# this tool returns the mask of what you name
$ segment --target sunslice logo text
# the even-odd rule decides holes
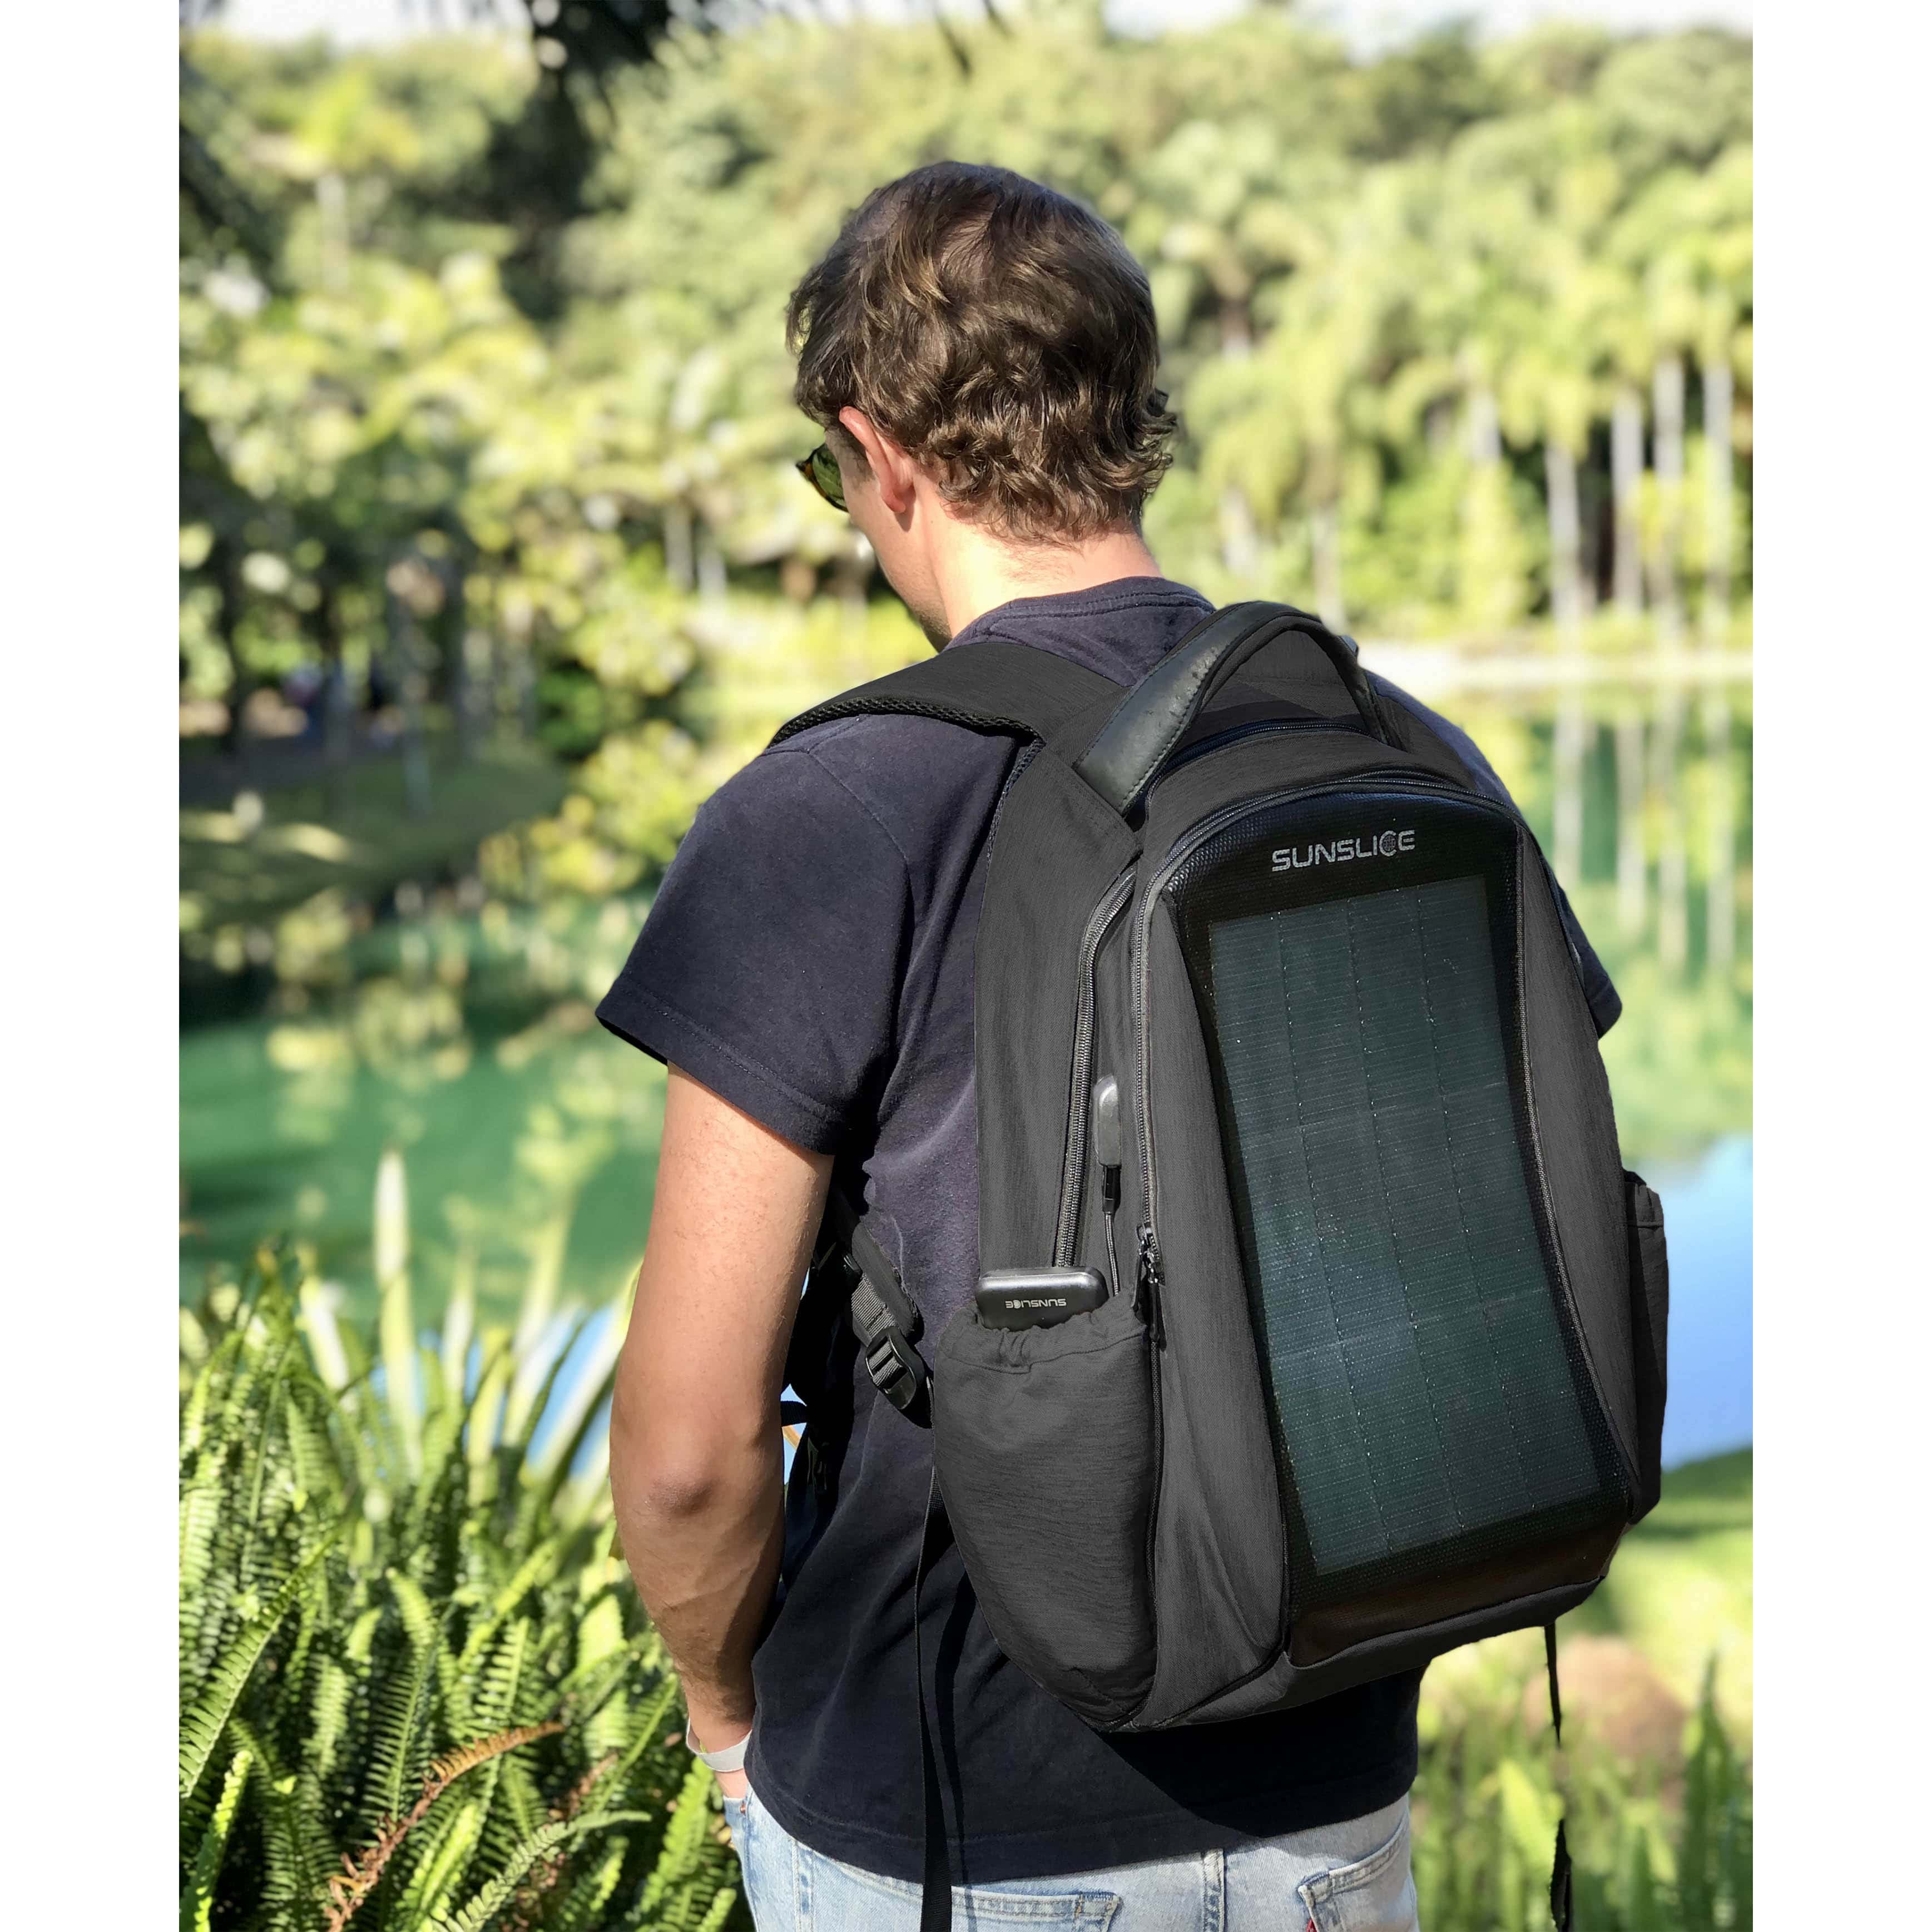
[[[1412,829],[1384,830],[1378,835],[1342,838],[1334,841],[1277,849],[1271,855],[1273,871],[1279,872],[1322,864],[1376,857],[1390,857],[1414,850],[1416,834]]]

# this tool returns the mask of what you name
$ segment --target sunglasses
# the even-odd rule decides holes
[[[824,501],[841,512],[848,509],[838,463],[828,445],[823,442],[795,465],[796,469]]]

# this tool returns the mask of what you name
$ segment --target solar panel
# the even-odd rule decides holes
[[[1396,1582],[1478,1559],[1519,1540],[1526,1527],[1593,1511],[1610,1479],[1591,1429],[1526,1175],[1497,950],[1497,903],[1510,878],[1495,841],[1461,833],[1424,841],[1432,854],[1383,871],[1414,881],[1352,894],[1337,872],[1285,881],[1252,860],[1252,840],[1204,856],[1182,923],[1210,1039],[1261,1355],[1298,1534],[1303,1600],[1333,1600],[1339,1581]]]

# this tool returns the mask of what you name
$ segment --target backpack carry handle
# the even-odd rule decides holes
[[[1073,768],[1092,788],[1124,816],[1132,809],[1200,712],[1239,668],[1265,646],[1291,633],[1305,635],[1319,648],[1331,663],[1372,735],[1385,744],[1396,743],[1372,687],[1359,663],[1352,641],[1334,633],[1313,616],[1285,604],[1255,602],[1230,605],[1203,622],[1127,694]]]

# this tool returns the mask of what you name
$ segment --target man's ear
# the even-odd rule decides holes
[[[901,446],[878,429],[865,412],[850,405],[839,410],[838,425],[862,452],[884,507],[896,518],[903,518],[911,510],[916,500],[914,460]]]

